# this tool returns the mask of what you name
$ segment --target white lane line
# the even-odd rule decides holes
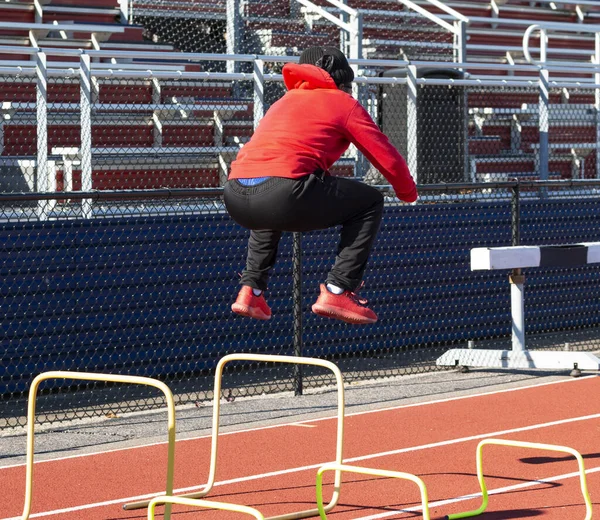
[[[348,463],[372,459],[380,457],[452,445],[490,437],[495,437],[508,434],[515,433],[600,418],[600,413],[591,415],[577,417],[522,427],[442,441],[423,445],[403,448],[346,459],[344,459],[344,463]],[[164,493],[164,491],[153,493],[117,499],[56,510],[31,514],[30,518],[44,517],[111,505],[145,500]],[[216,482],[214,487],[251,481],[271,477],[285,475],[319,468],[326,462],[322,463],[253,475]],[[206,486],[204,484],[174,490],[174,494],[186,493],[196,491]],[[22,517],[11,517],[2,520],[18,520]],[[599,471],[600,467],[585,472]]]
[[[498,494],[536,486],[542,484],[547,484],[572,478],[579,477],[579,472],[570,473],[546,478],[490,490],[488,490],[488,495]],[[356,520],[374,520],[384,518],[406,512],[418,512],[423,510],[422,506],[415,506],[415,507],[371,515],[357,518]],[[482,492],[466,495],[452,499],[448,499],[429,503],[430,509],[482,497]],[[586,474],[596,473],[600,471],[600,466],[590,470],[586,470]]]
[[[455,401],[500,394],[559,384],[581,381],[587,379],[593,378],[599,376],[593,375],[576,378],[572,378],[564,380],[534,384],[526,386],[480,393],[464,396],[452,397],[419,403],[415,403],[384,408],[344,414],[348,417],[391,411],[407,408],[412,408]],[[166,441],[158,442],[120,448],[91,453],[87,453],[72,455],[37,461],[35,464],[39,464],[86,457],[100,456],[105,454],[150,447],[166,445]],[[218,437],[267,430],[295,425],[319,422],[337,419],[337,415],[335,416],[307,419],[303,421],[295,421],[292,423],[285,423],[220,433]],[[193,441],[211,437],[211,433],[205,435],[178,440],[178,443]],[[24,462],[19,464],[9,465],[0,467],[0,472],[4,469],[26,466]]]

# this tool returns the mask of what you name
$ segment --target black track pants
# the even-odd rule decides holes
[[[276,260],[278,245],[282,232],[306,232],[341,225],[342,229],[335,262],[325,281],[354,292],[360,285],[373,244],[380,226],[383,210],[383,196],[379,191],[359,181],[335,177],[328,175],[311,174],[299,179],[273,177],[255,186],[244,186],[236,180],[231,180],[226,183],[224,191],[224,201],[230,216],[240,225],[251,230],[248,246],[246,267],[242,274],[241,284],[263,290],[267,288],[268,275]]]

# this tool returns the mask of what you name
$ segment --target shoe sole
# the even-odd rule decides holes
[[[377,322],[377,318],[374,319],[351,313],[345,313],[342,309],[334,310],[330,308],[321,307],[315,304],[312,308],[313,313],[323,317],[341,320],[347,323],[354,324],[371,324]]]
[[[231,307],[232,311],[237,314],[242,316],[260,320],[262,321],[266,321],[271,319],[271,315],[268,315],[261,311],[254,308],[239,304],[234,303]]]

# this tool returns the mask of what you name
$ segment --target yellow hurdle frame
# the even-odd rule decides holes
[[[201,491],[180,496],[186,498],[201,498],[207,495],[213,487],[215,480],[218,443],[221,389],[223,370],[226,364],[233,361],[248,361],[297,364],[319,366],[330,370],[335,374],[338,396],[338,405],[336,451],[335,462],[342,465],[343,457],[343,441],[345,404],[343,378],[340,370],[334,363],[316,358],[289,356],[236,353],[222,357],[216,367],[213,400],[213,417],[210,465],[208,481]],[[293,520],[320,515],[318,508],[311,509],[268,518],[264,520]],[[336,470],[333,496],[329,504],[324,508],[329,511],[338,503],[341,486],[341,471]],[[123,506],[125,510],[137,509],[150,506],[148,501],[130,503]]]
[[[168,411],[168,452],[166,486],[166,495],[172,495],[173,489],[175,442],[175,406],[173,396],[169,387],[162,382],[155,379],[145,377],[66,371],[50,371],[41,374],[34,378],[29,391],[28,404],[27,433],[26,474],[25,499],[22,520],[28,520],[31,512],[33,485],[34,437],[35,416],[37,393],[40,383],[45,380],[54,379],[66,379],[96,381],[143,385],[154,387],[162,391],[166,399]],[[170,505],[165,510],[165,520],[170,520]]]
[[[461,513],[447,515],[449,520],[460,519],[479,515],[483,513],[487,507],[488,503],[488,492],[485,483],[483,473],[482,453],[483,447],[488,444],[506,446],[536,449],[568,453],[574,456],[578,462],[580,481],[580,485],[586,506],[586,515],[584,520],[591,520],[592,516],[592,505],[587,485],[583,458],[579,452],[569,447],[554,445],[498,439],[484,439],[478,445],[476,455],[477,476],[481,488],[482,498],[482,504],[478,509]]]
[[[327,520],[326,512],[323,506],[322,491],[322,480],[324,471],[333,471],[348,472],[376,476],[386,477],[413,481],[419,487],[421,498],[424,520],[430,520],[427,489],[423,481],[415,475],[409,473],[380,469],[376,469],[333,463],[329,463],[321,467],[317,472],[316,487],[317,504],[320,516],[322,520]]]
[[[257,520],[265,520],[263,515],[256,509],[246,506],[205,500],[201,500],[181,497],[179,496],[165,496],[161,497],[156,497],[149,502],[147,519],[152,520],[156,519],[154,514],[156,505],[163,504],[175,504],[193,507],[200,507],[228,511],[242,513],[252,516]]]

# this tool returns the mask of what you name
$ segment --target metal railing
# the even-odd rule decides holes
[[[494,45],[469,46],[467,42],[469,29],[472,24],[480,23],[487,23],[518,28],[527,28],[523,38],[528,40],[523,50],[527,61],[532,62],[529,50],[529,40],[533,31],[539,29],[541,33],[540,40],[540,52],[544,54],[539,61],[545,62],[548,42],[547,30],[576,33],[598,33],[598,27],[590,24],[538,21],[533,16],[529,19],[505,17],[498,16],[503,7],[494,11],[495,16],[491,17],[471,16],[467,17],[438,0],[428,0],[420,3],[440,10],[445,14],[437,15],[427,10],[424,6],[409,0],[397,0],[401,3],[454,35],[455,61],[466,62],[468,57],[467,51],[469,47],[480,50],[495,50]],[[578,15],[580,22],[584,21],[585,15],[580,7],[584,6],[597,6],[596,1],[585,1],[569,0],[560,3],[574,8]],[[550,0],[542,0],[550,7],[557,2]],[[596,63],[598,54],[596,50]],[[496,4],[492,3],[493,9]],[[536,29],[532,28],[535,23]]]
[[[548,31],[579,32],[594,34],[595,50],[592,63],[577,65],[594,70],[594,84],[600,84],[600,25],[579,25],[575,27],[571,24],[546,23],[529,25],[523,36],[523,52],[527,62],[541,66],[540,79],[540,88],[547,92],[547,73],[543,72],[545,67],[552,62],[547,59],[547,51],[549,42]],[[546,96],[542,96],[540,102],[540,115],[544,114],[543,127],[540,128],[540,150],[541,164],[547,165],[548,147],[548,125],[547,114],[549,101]],[[531,35],[536,31],[540,31],[540,58],[537,62],[532,58],[529,47]],[[596,111],[596,125],[600,130],[600,90],[594,89],[595,99],[594,107]],[[597,174],[600,178],[600,154],[599,139],[596,144],[595,151],[597,166]],[[547,168],[544,173],[547,179]]]
[[[363,34],[362,27],[362,15],[360,11],[352,8],[337,0],[328,0],[326,1],[342,13],[338,18],[322,7],[308,0],[295,0],[299,3],[304,6],[309,12],[313,12],[326,19],[341,29],[341,38],[342,48],[347,47],[346,53],[349,58],[354,59],[359,59],[363,58],[362,49]]]
[[[453,35],[454,61],[459,62],[463,62],[467,61],[467,36],[466,32],[469,19],[452,8],[437,0],[428,0],[428,4],[437,8],[448,14],[452,22],[451,24],[444,19],[432,13],[418,4],[410,0],[397,0],[402,4],[414,11],[420,14],[432,22],[445,29]]]
[[[121,63],[110,69],[104,64],[97,65],[92,59],[110,56],[121,56],[118,52],[98,50],[62,50],[33,48],[26,51],[37,59],[28,66],[2,67],[0,73],[36,77],[37,103],[28,110],[35,109],[37,124],[37,166],[40,173],[37,177],[37,192],[53,191],[54,159],[48,156],[48,115],[50,110],[74,110],[80,113],[80,144],[74,149],[57,148],[49,151],[60,156],[70,170],[73,159],[77,159],[81,167],[81,189],[86,192],[92,189],[92,169],[93,155],[104,153],[119,154],[118,149],[96,150],[92,145],[92,112],[105,106],[98,103],[99,96],[97,83],[98,79],[141,80],[153,80],[153,86],[160,89],[160,81],[177,80],[222,80],[234,82],[246,81],[252,83],[253,125],[254,129],[268,108],[264,95],[266,82],[282,83],[281,74],[264,73],[263,64],[267,62],[279,63],[293,61],[295,57],[242,55],[237,56],[176,53],[168,57],[181,60],[186,59],[186,63],[201,62],[205,59],[254,63],[254,73],[193,72],[185,70],[185,64],[170,63],[173,68],[165,71],[158,62],[155,69],[140,70]],[[549,113],[551,106],[549,91],[553,89],[575,89],[595,95],[596,126],[600,129],[600,101],[600,64],[563,66],[549,62],[527,66],[499,65],[498,70],[517,72],[532,72],[531,76],[514,76],[504,79],[478,75],[477,70],[488,68],[489,64],[432,62],[416,62],[385,60],[349,60],[357,68],[405,67],[404,77],[356,77],[356,85],[364,87],[380,87],[384,85],[406,85],[407,161],[416,178],[420,179],[418,155],[419,87],[486,88],[534,88],[538,94],[536,114],[538,122],[539,137],[538,146],[530,150],[536,157],[540,179],[549,179],[550,144],[549,137]],[[80,84],[79,102],[59,105],[47,102],[48,82],[49,77],[69,77]],[[108,110],[119,111],[127,110],[170,111],[201,110],[205,105],[197,102],[189,103],[174,102],[167,105],[156,103],[147,103],[138,107],[119,104]],[[446,71],[450,68],[466,72],[465,79],[428,78],[420,77],[418,70],[436,68]],[[69,68],[55,68],[54,62],[45,60],[47,55],[64,56],[79,56],[79,66],[73,62]],[[27,109],[27,104],[4,102],[1,108],[5,114]],[[594,149],[598,155],[600,146],[587,142],[572,141],[573,149]],[[551,77],[552,73],[566,72],[590,75],[590,78]],[[156,51],[138,54],[140,59],[156,60],[165,57]],[[215,152],[223,154],[235,153],[237,148],[219,144]],[[224,110],[241,110],[247,105],[224,105]],[[227,178],[227,161],[221,163],[221,179]],[[89,204],[83,204],[83,215],[89,217],[93,214]],[[24,52],[18,47],[6,47],[1,52]],[[188,153],[202,153],[203,149],[190,147]],[[218,107],[209,103],[206,107],[219,111]],[[44,211],[39,208],[38,217],[45,218]],[[600,159],[597,163],[597,176],[600,177]],[[479,118],[482,113],[468,109]],[[366,173],[359,170],[357,176],[363,177]],[[156,151],[165,151],[169,149],[157,147]],[[568,150],[569,140],[563,146]],[[465,174],[465,180],[474,178]],[[469,118],[465,111],[465,121]]]

